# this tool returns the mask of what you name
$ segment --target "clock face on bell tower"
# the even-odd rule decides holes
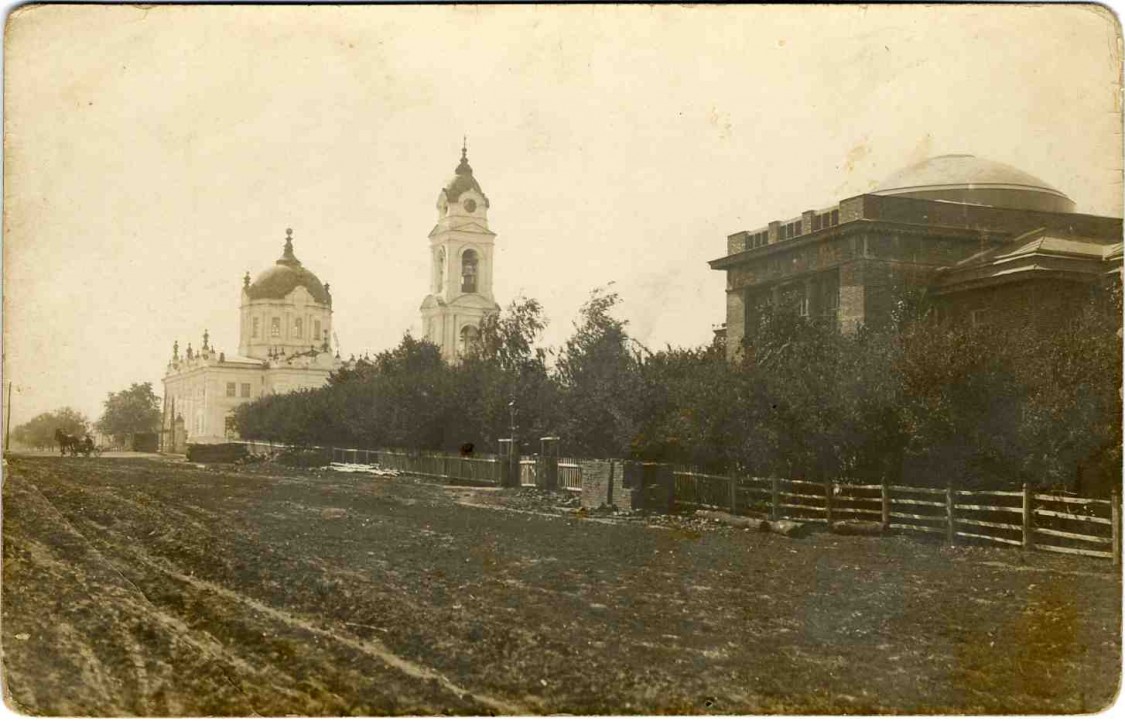
[[[477,206],[475,200],[471,198],[464,200],[463,207],[467,213],[471,213],[475,212]]]

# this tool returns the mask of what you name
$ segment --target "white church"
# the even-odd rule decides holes
[[[330,351],[332,300],[329,287],[302,265],[294,254],[292,230],[288,230],[282,256],[251,283],[249,273],[244,277],[241,298],[240,339],[238,355],[228,355],[211,346],[206,330],[201,347],[194,351],[189,343],[182,355],[177,342],[173,344],[173,352],[164,377],[162,448],[181,453],[188,443],[218,443],[236,437],[229,423],[235,406],[266,394],[318,387],[325,383],[330,373],[342,365],[340,359]]]
[[[332,372],[345,365],[332,349],[332,298],[328,286],[301,264],[294,253],[292,231],[288,229],[281,258],[251,281],[249,273],[244,276],[241,297],[239,354],[230,356],[213,348],[205,330],[201,347],[194,351],[189,343],[182,354],[176,341],[163,378],[163,418],[160,445],[168,452],[185,452],[187,443],[221,443],[238,437],[230,423],[236,406],[264,395],[324,386]],[[492,293],[492,271],[495,234],[489,230],[487,216],[489,200],[472,174],[465,146],[453,179],[440,191],[437,202],[438,222],[429,235],[432,266],[430,291],[421,305],[424,338],[440,347],[444,359],[455,363],[478,336],[483,319],[500,311]]]

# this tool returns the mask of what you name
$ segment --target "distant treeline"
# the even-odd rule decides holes
[[[55,434],[58,429],[71,436],[82,439],[95,430],[113,439],[118,447],[122,447],[131,436],[158,433],[160,421],[160,404],[150,382],[134,383],[127,389],[109,393],[105,402],[103,415],[92,425],[84,414],[69,407],[64,407],[37,415],[31,420],[16,427],[12,432],[12,439],[19,445],[34,448],[57,448]]]
[[[243,437],[289,443],[454,450],[467,441],[486,451],[510,433],[513,408],[517,435],[531,454],[543,435],[559,435],[564,456],[635,458],[790,478],[884,480],[931,485],[1014,487],[1026,482],[1039,486],[1074,487],[1080,472],[1100,485],[1119,482],[1121,463],[1121,294],[1119,285],[1109,293],[1096,293],[1075,318],[1006,319],[985,327],[936,319],[920,298],[903,297],[887,325],[845,334],[806,319],[781,313],[768,316],[739,364],[728,362],[721,346],[649,351],[629,338],[626,325],[612,314],[618,295],[598,289],[583,307],[571,337],[550,355],[538,343],[546,321],[538,302],[521,298],[482,328],[480,342],[459,365],[444,364],[435,345],[406,336],[399,346],[336,372],[324,388],[262,398],[237,409],[236,426]]]

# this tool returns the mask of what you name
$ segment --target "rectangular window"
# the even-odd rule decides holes
[[[236,394],[236,383],[232,382],[228,382],[226,385],[226,393],[227,397],[234,397]]]
[[[314,320],[313,324],[314,332],[314,340],[319,342],[319,341],[323,340],[321,336],[321,324],[320,320]]]
[[[270,335],[275,338],[280,337],[281,333],[281,321],[280,317],[273,317],[271,320],[271,324]]]
[[[989,308],[979,308],[971,311],[970,316],[971,324],[974,326],[987,326],[988,324]]]
[[[260,333],[260,320],[257,316],[252,319],[252,338],[258,338]]]
[[[251,393],[251,383],[241,383],[241,398],[249,398]]]
[[[834,271],[822,275],[813,282],[813,302],[810,311],[820,316],[833,317],[837,313],[839,302],[838,274]]]
[[[798,300],[798,314],[802,317],[808,317],[809,313],[809,298],[806,296],[803,297]]]
[[[294,321],[293,332],[295,338],[302,338],[302,330],[303,318],[295,318]]]
[[[839,211],[834,209],[831,213],[831,225],[833,226],[838,225],[839,221]]]

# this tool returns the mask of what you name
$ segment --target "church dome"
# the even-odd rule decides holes
[[[937,156],[900,170],[882,183],[873,193],[879,195],[896,196],[1036,211],[1073,213],[1075,209],[1075,203],[1063,193],[1040,179],[1007,164],[963,154]]]
[[[304,287],[317,303],[330,306],[330,297],[326,286],[310,271],[306,269],[294,255],[292,239],[292,230],[287,230],[287,237],[283,253],[273,266],[258,275],[256,279],[245,287],[245,291],[251,300],[271,299],[276,300],[283,299],[298,286]]]
[[[456,203],[464,193],[471,190],[475,191],[484,198],[486,207],[488,207],[488,200],[477,180],[474,178],[472,169],[467,160],[467,147],[463,145],[461,160],[455,171],[455,175],[446,185],[443,190],[449,203]]]

